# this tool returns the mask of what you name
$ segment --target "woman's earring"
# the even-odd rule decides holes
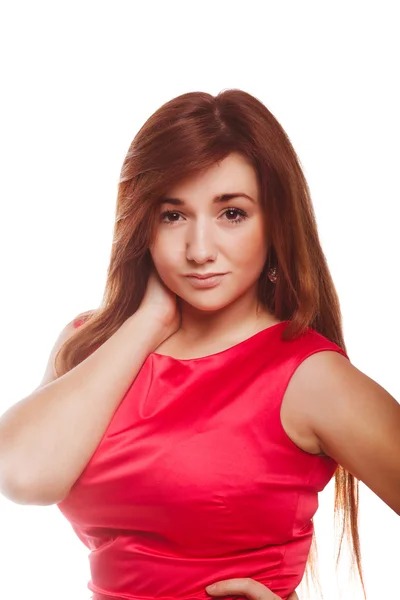
[[[277,271],[276,267],[273,267],[268,270],[267,275],[270,280],[272,283],[276,283],[277,279]]]

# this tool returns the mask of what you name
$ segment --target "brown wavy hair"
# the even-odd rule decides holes
[[[261,203],[269,224],[267,261],[259,280],[258,299],[280,320],[291,320],[283,335],[283,339],[292,339],[311,327],[347,352],[343,337],[341,312],[337,293],[319,239],[314,211],[308,186],[298,157],[284,129],[263,103],[250,94],[238,89],[227,89],[215,96],[202,92],[185,93],[165,103],[149,118],[134,137],[123,163],[118,187],[113,238],[103,299],[100,308],[80,314],[85,322],[61,347],[55,359],[55,369],[58,377],[75,367],[113,334],[140,306],[146,287],[152,261],[149,249],[157,223],[157,202],[172,185],[211,166],[233,152],[238,152],[251,161],[259,181]],[[335,474],[334,523],[340,513],[342,520],[342,531],[336,565],[337,570],[344,533],[353,544],[352,569],[356,560],[365,599],[358,528],[359,480],[339,464]],[[314,532],[306,569],[306,582],[309,587],[309,571],[314,584],[320,585],[316,572],[317,546]],[[271,283],[266,274],[268,269],[275,266],[279,275],[276,284]]]

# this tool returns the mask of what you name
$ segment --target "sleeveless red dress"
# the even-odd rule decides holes
[[[155,353],[149,354],[128,391],[118,406],[100,443],[67,497],[57,505],[79,538],[91,551],[89,555],[91,578],[88,584],[93,600],[211,600],[204,587],[218,580],[247,577],[260,581],[284,600],[302,581],[313,534],[312,518],[318,507],[318,495],[334,475],[337,465],[333,459],[306,453],[292,442],[281,425],[280,409],[283,396],[292,375],[301,362],[313,353],[330,350],[349,358],[341,348],[311,328],[297,340],[283,341],[280,336],[288,320],[267,328],[226,350],[205,357],[181,360]],[[245,596],[225,596],[232,599]]]

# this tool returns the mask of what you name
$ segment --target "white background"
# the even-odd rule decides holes
[[[77,313],[97,307],[102,297],[109,255],[119,172],[129,144],[145,120],[164,102],[187,91],[204,91],[214,94],[234,86],[255,95],[269,108],[287,132],[301,160],[311,190],[321,241],[341,300],[347,349],[352,363],[399,399],[399,201],[399,25],[396,2],[200,2],[3,2],[0,15],[1,73],[1,209],[0,222],[2,291],[1,295],[2,337],[1,413],[31,392],[40,383],[51,347],[60,331]],[[90,600],[88,551],[55,506],[22,506],[0,497],[0,597],[9,600]],[[400,527],[398,515],[361,483],[360,536],[368,600],[400,599]],[[363,600],[360,584],[350,586],[343,575],[337,587],[334,565],[338,547],[333,538],[333,506],[334,480],[319,497],[320,507],[315,518],[321,581],[325,600]],[[345,552],[339,573],[347,574],[348,562]]]

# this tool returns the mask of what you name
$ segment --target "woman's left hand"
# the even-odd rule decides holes
[[[276,595],[264,585],[254,579],[248,578],[236,578],[234,579],[222,580],[205,588],[207,593],[214,597],[218,596],[237,595],[245,596],[250,600],[282,600],[282,598]],[[294,590],[286,600],[299,600],[297,593]]]

